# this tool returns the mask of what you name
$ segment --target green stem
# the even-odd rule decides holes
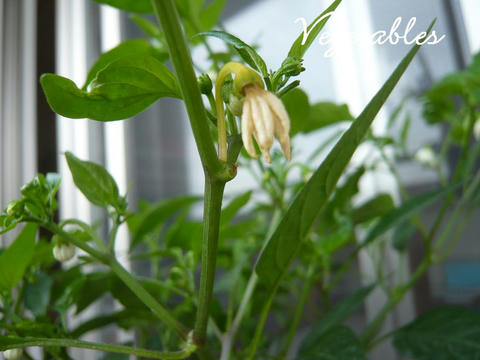
[[[202,263],[200,283],[198,308],[194,332],[194,340],[196,344],[203,345],[206,340],[206,333],[209,316],[209,312],[214,283],[219,229],[222,201],[225,182],[221,181],[213,180],[206,176],[205,185],[204,214],[203,226],[202,249]]]
[[[216,103],[215,98],[212,92],[210,92],[207,96],[208,101],[212,112],[214,116],[218,116],[217,115]]]
[[[206,171],[210,173],[216,173],[221,171],[223,167],[217,157],[211,134],[208,125],[208,120],[202,99],[189,50],[187,44],[186,38],[181,26],[179,16],[176,9],[174,0],[152,0],[152,4],[157,18],[163,30],[165,38],[183,97],[198,150],[202,163]]]
[[[430,255],[428,253],[407,284],[401,287],[398,291],[384,306],[372,322],[367,328],[362,337],[362,340],[365,345],[366,349],[371,349],[373,343],[376,336],[381,329],[385,320],[385,319],[392,309],[402,300],[404,296],[415,284],[422,275],[423,275],[430,265]]]
[[[307,271],[306,279],[301,293],[300,298],[296,307],[294,317],[291,324],[285,345],[282,352],[282,358],[285,358],[287,356],[294,339],[297,332],[298,326],[302,316],[305,305],[313,285],[315,278],[316,263],[316,259],[312,259],[315,260],[311,262]]]
[[[447,241],[451,239],[450,234],[454,228],[458,230],[460,227],[457,220],[463,210],[465,206],[468,202],[474,195],[480,185],[480,171],[472,181],[468,187],[465,191],[458,205],[451,216],[443,231],[442,235],[439,239],[435,245],[434,253],[436,257],[438,251],[440,251],[443,246]],[[464,218],[466,219],[469,217],[465,216]]]
[[[462,147],[462,151],[453,176],[453,183],[455,184],[461,180],[464,166],[468,159],[469,151],[473,129],[475,121],[475,113],[474,108],[471,112],[470,116],[468,129],[466,137]],[[437,233],[450,206],[454,199],[454,194],[449,194],[444,201],[440,211],[436,218],[429,235],[431,241],[433,241]]]
[[[251,300],[258,282],[258,277],[254,270],[253,270],[251,274],[245,291],[243,295],[238,309],[231,327],[230,327],[225,335],[222,343],[221,360],[229,360],[232,348],[234,344],[237,331],[246,312],[247,307]],[[282,212],[280,208],[276,208],[272,216],[271,222],[265,238],[265,243],[270,238],[278,225],[282,215]]]
[[[96,244],[99,249],[102,250],[106,250],[106,248],[102,240],[98,235],[94,229],[90,226],[82,221],[77,219],[68,219],[59,223],[59,227],[63,228],[64,226],[69,224],[78,226],[90,236]]]
[[[110,233],[109,244],[109,249],[111,254],[114,254],[115,252],[115,243],[118,230],[119,227],[121,223],[120,216],[117,215],[114,220],[114,222]]]
[[[232,325],[229,329],[228,333],[224,337],[222,343],[222,347],[220,360],[229,360],[237,331],[240,325],[249,303],[253,294],[258,281],[258,277],[254,271],[249,279],[247,286],[240,303],[238,310],[234,319]]]
[[[187,345],[186,349],[176,352],[162,352],[151,350],[137,348],[133,348],[128,346],[118,345],[102,344],[82,341],[69,339],[51,338],[28,338],[6,337],[0,346],[0,350],[3,350],[36,346],[41,347],[62,347],[81,348],[113,353],[129,354],[148,358],[163,359],[167,360],[172,359],[187,359],[195,350],[195,345]]]
[[[250,346],[250,354],[247,360],[254,360],[257,348],[262,336],[265,323],[268,316],[269,312],[277,291],[280,281],[278,281],[275,286],[271,291],[262,309],[255,332],[253,339]]]
[[[380,152],[382,158],[387,165],[398,186],[401,196],[404,201],[408,200],[410,197],[408,193],[401,180],[400,175],[392,162],[388,156],[383,148],[379,146],[378,148]],[[412,217],[414,223],[418,230],[420,234],[426,242],[428,242],[429,236],[425,226],[418,215]]]
[[[110,267],[111,269],[138,298],[161,320],[178,334],[181,338],[186,339],[188,330],[170,314],[170,312],[161,305],[137,280],[110,255],[92,248],[85,242],[77,239],[54,224],[49,224],[44,226],[49,230],[60,235],[76,246],[95,258],[100,262]]]

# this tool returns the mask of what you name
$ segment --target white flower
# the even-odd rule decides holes
[[[428,167],[436,167],[438,163],[437,158],[432,148],[428,146],[424,146],[416,152],[414,158],[417,162],[423,166]]]
[[[74,245],[70,244],[58,244],[54,246],[53,250],[53,254],[55,259],[61,262],[65,262],[71,259],[72,259],[75,254],[76,249]]]
[[[14,349],[10,349],[3,352],[3,355],[6,360],[15,360],[19,359],[22,355],[23,352],[22,349],[18,348]]]
[[[480,119],[477,119],[476,123],[475,123],[473,132],[474,136],[477,141],[480,141]]]
[[[251,157],[258,158],[253,144],[252,135],[255,139],[266,161],[271,163],[271,159],[270,152],[275,136],[279,141],[284,154],[289,161],[291,157],[289,132],[290,130],[290,120],[287,112],[281,100],[273,94],[261,88],[255,84],[244,86],[243,90],[245,95],[242,118],[242,139],[246,150]]]

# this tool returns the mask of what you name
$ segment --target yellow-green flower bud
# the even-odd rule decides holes
[[[233,88],[235,93],[237,97],[241,98],[245,95],[244,88],[248,85],[256,85],[260,88],[264,89],[264,83],[262,77],[258,73],[251,69],[243,65],[237,68],[235,72],[235,77],[233,83]]]

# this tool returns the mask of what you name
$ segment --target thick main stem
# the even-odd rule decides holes
[[[183,97],[198,150],[204,168],[211,174],[219,172],[222,168],[222,165],[218,159],[213,142],[208,123],[206,112],[201,96],[190,53],[187,44],[184,32],[181,26],[179,16],[175,6],[174,0],[152,0],[152,4],[159,22],[163,30],[165,38]]]
[[[204,216],[203,217],[202,254],[202,262],[197,315],[194,332],[194,340],[197,345],[204,345],[206,338],[206,333],[209,316],[209,310],[213,290],[215,275],[217,250],[221,210],[225,182],[212,179],[207,176],[205,182]]]

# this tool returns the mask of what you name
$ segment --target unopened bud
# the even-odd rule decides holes
[[[417,162],[423,166],[428,167],[436,167],[438,163],[437,162],[437,158],[432,148],[428,146],[425,146],[418,150],[415,155],[414,158]]]
[[[282,64],[281,70],[282,69],[282,74],[289,76],[296,76],[300,74],[302,72],[306,70],[303,66],[303,59],[301,59],[294,57],[288,57]]]
[[[74,245],[70,244],[56,244],[53,249],[53,254],[55,259],[61,262],[66,262],[73,258],[75,254],[76,249]]]
[[[230,94],[228,105],[228,107],[232,114],[236,116],[240,116],[242,115],[243,105],[244,102],[236,96],[234,94]]]
[[[15,360],[20,359],[23,353],[22,349],[18,348],[14,349],[10,349],[3,352],[3,355],[6,360]]]
[[[476,122],[474,126],[473,135],[474,133],[475,140],[480,141],[480,117]]]
[[[17,200],[13,200],[7,204],[6,211],[7,215],[10,216],[14,215],[19,212],[23,209],[23,203]]]
[[[213,88],[213,85],[211,79],[208,74],[203,74],[198,77],[198,82],[200,90],[202,94],[207,95],[211,93]]]

